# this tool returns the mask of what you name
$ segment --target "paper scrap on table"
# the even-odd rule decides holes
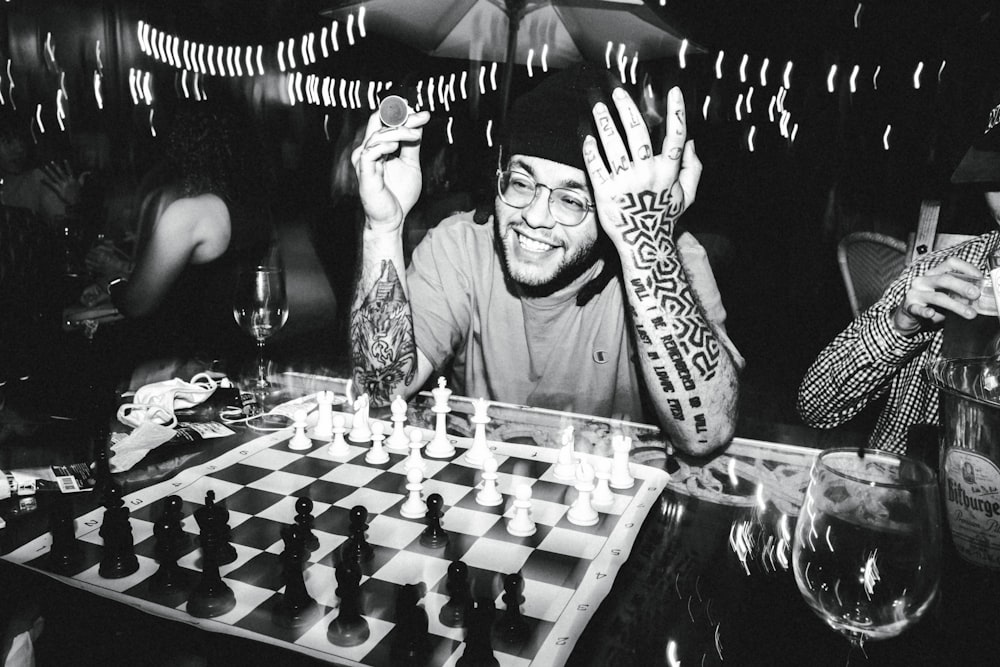
[[[175,434],[175,429],[144,421],[125,437],[112,444],[111,449],[112,453],[110,464],[111,472],[123,472],[132,468],[153,449],[174,438]]]

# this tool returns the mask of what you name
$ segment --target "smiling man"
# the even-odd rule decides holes
[[[737,372],[743,361],[724,331],[725,312],[703,249],[690,234],[677,231],[677,219],[694,200],[702,166],[687,135],[684,101],[678,88],[669,92],[666,138],[655,150],[638,108],[623,89],[611,91],[606,72],[582,65],[556,74],[516,101],[510,112],[498,161],[492,211],[456,215],[433,228],[414,252],[410,266],[403,271],[402,226],[421,189],[419,145],[428,112],[413,113],[401,128],[383,127],[374,113],[362,145],[352,154],[366,216],[361,270],[351,323],[355,384],[382,405],[398,394],[408,398],[436,373],[448,373],[451,387],[459,394],[539,407],[636,420],[655,418],[678,449],[704,455],[726,444],[732,438],[738,394]]]

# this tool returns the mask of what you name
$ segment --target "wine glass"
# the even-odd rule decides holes
[[[864,641],[894,637],[921,618],[938,594],[941,560],[941,532],[937,482],[934,474],[923,462],[879,450],[833,449],[820,452],[813,465],[804,501],[797,521],[793,551],[793,566],[796,583],[807,604],[830,626],[848,638],[852,648],[863,648]]]
[[[257,374],[256,387],[267,388],[271,386],[267,378],[264,348],[266,340],[281,328],[286,322],[288,315],[284,270],[279,265],[258,265],[254,269],[242,271],[238,279],[233,308],[234,317],[239,326],[257,341]]]

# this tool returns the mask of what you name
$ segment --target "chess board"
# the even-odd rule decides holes
[[[555,479],[552,469],[559,450],[506,442],[489,442],[499,463],[499,488],[506,502],[497,507],[480,507],[474,499],[481,472],[462,458],[472,439],[450,434],[457,453],[450,460],[427,459],[423,494],[440,493],[446,503],[442,524],[451,537],[445,549],[431,550],[419,544],[424,522],[401,517],[399,509],[406,497],[404,455],[392,454],[389,463],[375,467],[364,462],[367,447],[352,445],[348,457],[331,458],[325,439],[313,438],[309,451],[290,451],[287,444],[294,431],[290,428],[241,443],[215,459],[180,472],[176,477],[125,496],[141,568],[131,576],[107,580],[98,575],[103,507],[77,517],[75,531],[85,556],[74,575],[56,577],[67,583],[172,620],[269,643],[341,665],[388,665],[393,638],[396,591],[404,584],[423,584],[426,592],[420,603],[428,614],[433,665],[453,665],[464,651],[464,629],[446,627],[437,617],[447,599],[446,574],[450,561],[461,560],[468,565],[474,596],[494,597],[500,615],[503,608],[502,576],[519,571],[525,580],[522,610],[531,628],[529,639],[517,646],[506,645],[494,634],[494,654],[501,665],[563,665],[627,559],[640,527],[669,480],[664,471],[631,463],[636,482],[629,490],[615,490],[615,504],[600,511],[600,520],[594,527],[575,526],[565,516],[577,493],[573,487]],[[158,567],[154,557],[153,522],[161,515],[166,497],[177,494],[184,500],[184,530],[192,535],[191,547],[178,561],[192,589],[198,581],[201,561],[193,512],[202,505],[209,490],[228,507],[237,559],[219,569],[238,601],[233,611],[212,619],[195,618],[185,612],[185,599],[164,600],[150,591],[149,579]],[[327,640],[327,627],[338,614],[334,562],[335,552],[348,536],[349,509],[362,504],[369,510],[368,540],[375,548],[374,558],[363,565],[361,595],[363,612],[371,630],[369,639],[357,647],[340,647]],[[281,528],[294,520],[296,499],[304,495],[314,500],[314,531],[321,545],[309,554],[305,572],[306,587],[319,606],[315,622],[293,630],[273,623],[271,611],[281,595]],[[537,534],[526,538],[512,537],[505,528],[515,487],[530,484]],[[45,572],[51,538],[47,533],[5,555],[5,559]],[[313,437],[316,414],[312,411],[307,434]],[[422,428],[426,442],[434,433]]]

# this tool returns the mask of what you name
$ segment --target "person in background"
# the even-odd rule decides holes
[[[365,142],[353,155],[365,212],[360,276],[351,320],[355,386],[380,406],[418,391],[435,373],[449,373],[451,386],[458,394],[608,417],[646,418],[648,407],[676,448],[702,456],[728,444],[735,426],[740,356],[724,331],[725,312],[703,250],[690,235],[677,230],[678,217],[693,203],[702,167],[687,133],[683,96],[678,88],[669,92],[666,139],[655,147],[634,101],[622,87],[611,91],[609,73],[587,64],[556,73],[514,102],[496,165],[493,209],[461,214],[437,224],[415,250],[408,271],[403,262],[403,222],[421,194],[420,143],[429,112],[412,113],[402,128],[384,128],[375,113],[369,121]]]
[[[911,439],[920,437],[913,429],[938,424],[939,391],[923,379],[922,373],[927,364],[942,357],[945,317],[956,316],[970,321],[978,315],[972,306],[981,289],[975,281],[987,273],[989,257],[1000,250],[1000,230],[994,230],[930,254],[909,265],[887,289],[882,298],[848,326],[821,353],[804,375],[798,392],[797,409],[804,422],[816,428],[832,428],[849,421],[873,401],[886,398],[870,440],[870,446],[895,452],[905,452]],[[951,182],[980,190],[995,223],[1000,227],[1000,93],[978,124],[980,133],[951,176]]]
[[[4,110],[0,115],[0,197],[4,206],[28,209],[54,232],[61,232],[59,226],[64,219],[75,214],[74,209],[80,201],[86,174],[76,175],[68,160],[56,160],[36,166],[34,146],[27,135],[26,126],[13,112]]]
[[[164,159],[144,180],[134,255],[126,259],[102,244],[92,249],[85,258],[88,267],[98,280],[84,291],[82,302],[89,307],[107,299],[126,317],[129,346],[141,357],[150,354],[196,356],[215,360],[238,330],[232,315],[232,297],[238,268],[262,258],[272,241],[271,223],[260,137],[244,113],[221,102],[182,104],[164,138]]]

